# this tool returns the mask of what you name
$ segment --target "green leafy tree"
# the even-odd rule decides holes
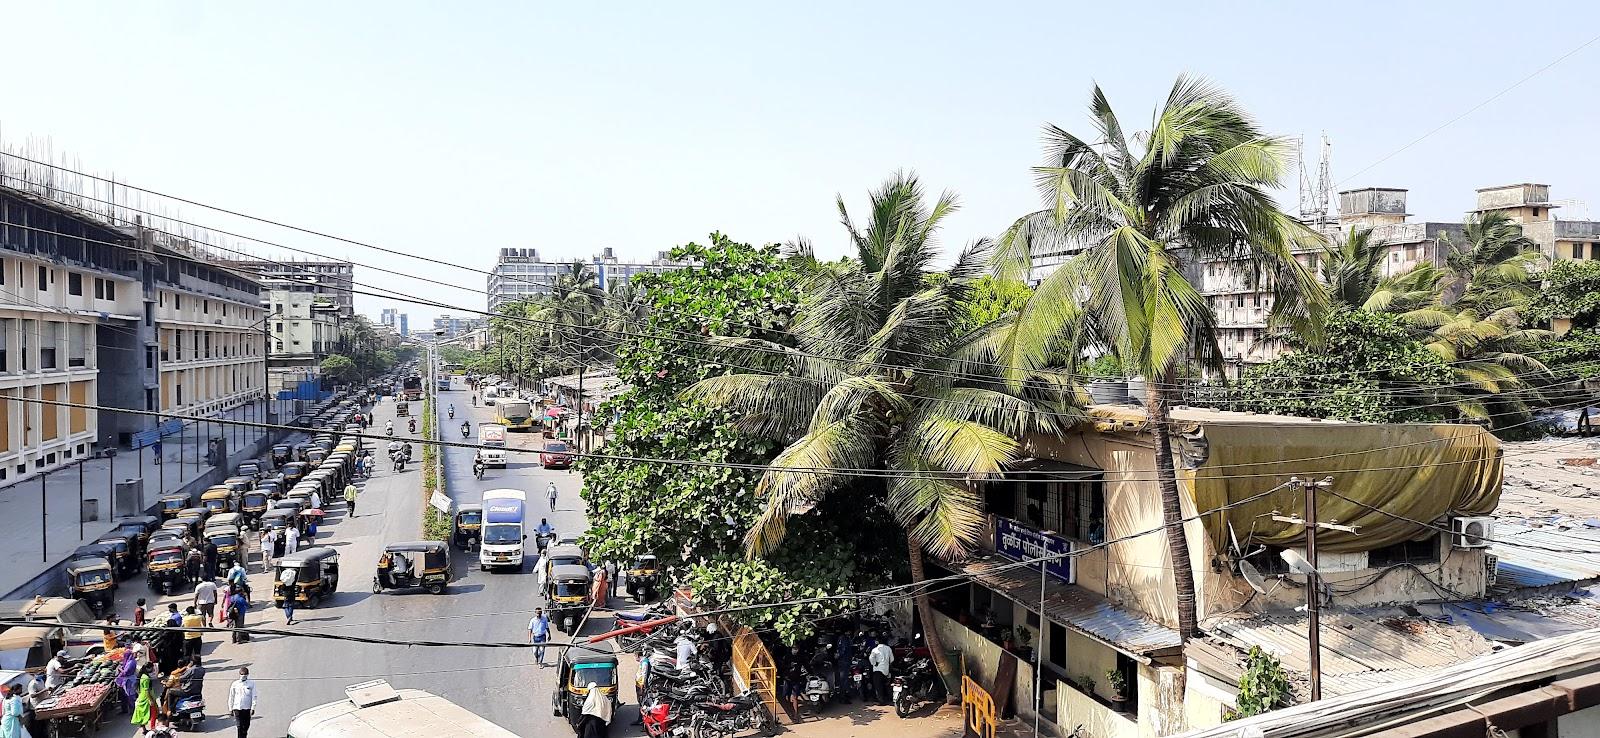
[[[1533,298],[1524,315],[1532,322],[1548,326],[1556,320],[1569,320],[1571,328],[1594,329],[1600,322],[1600,261],[1576,261],[1560,260],[1543,273],[1540,292]]]
[[[1033,291],[1023,281],[989,276],[985,276],[976,281],[971,297],[961,304],[962,314],[958,320],[957,328],[964,333],[998,322],[1001,318],[1018,313]]]
[[[341,354],[334,354],[325,358],[320,365],[320,370],[323,376],[331,377],[341,382],[350,380],[357,374],[356,362],[349,357]]]
[[[1247,654],[1237,697],[1238,717],[1247,717],[1286,707],[1291,704],[1291,694],[1287,678],[1279,660],[1256,646],[1252,646]]]
[[[1050,125],[1045,131],[1047,164],[1034,170],[1048,208],[1019,220],[1001,241],[999,265],[1010,275],[1028,265],[1029,243],[1048,236],[1080,243],[1084,250],[1044,279],[1021,312],[1023,327],[1005,362],[1017,371],[1057,353],[1063,332],[1080,320],[1129,373],[1148,379],[1147,408],[1156,443],[1155,460],[1170,559],[1174,569],[1179,632],[1187,639],[1196,632],[1196,596],[1171,451],[1171,389],[1186,361],[1216,359],[1216,320],[1209,304],[1183,275],[1184,262],[1223,259],[1237,260],[1261,275],[1274,294],[1275,322],[1314,327],[1324,293],[1307,270],[1292,257],[1292,246],[1318,246],[1322,239],[1278,208],[1270,193],[1284,174],[1289,142],[1265,135],[1245,111],[1224,92],[1195,79],[1179,78],[1146,132],[1129,137],[1100,88],[1095,87],[1090,108],[1095,131],[1086,139]],[[1011,387],[1021,388],[1021,377],[1012,376]]]
[[[831,496],[860,495],[864,490],[857,476],[825,470],[890,469],[882,503],[902,529],[913,582],[924,581],[924,552],[957,559],[975,547],[985,528],[981,501],[969,479],[998,475],[1020,450],[1020,437],[1060,430],[1056,413],[1064,397],[1039,377],[1024,390],[1006,391],[996,377],[994,359],[1014,316],[964,335],[957,329],[990,252],[987,241],[969,245],[946,271],[930,268],[938,253],[933,240],[942,222],[957,206],[954,195],[946,192],[929,205],[916,178],[902,172],[871,193],[868,223],[858,229],[840,197],[838,207],[853,248],[852,258],[826,263],[815,258],[807,244],[797,244],[792,260],[805,281],[793,335],[798,349],[760,338],[721,338],[731,364],[770,370],[709,377],[690,387],[685,396],[734,412],[748,428],[785,445],[763,473],[757,491],[767,504],[745,539],[752,555],[772,555],[788,537],[790,518],[810,512]],[[955,674],[933,628],[924,631],[942,673]],[[920,592],[915,601],[925,623],[934,621],[928,597]]]
[[[754,247],[713,232],[708,245],[689,244],[673,250],[672,259],[695,263],[694,267],[635,278],[633,295],[611,292],[611,320],[631,322],[617,349],[616,370],[632,387],[600,412],[620,412],[605,458],[584,458],[579,465],[585,476],[584,497],[592,524],[582,540],[596,559],[626,561],[642,554],[657,554],[679,582],[688,584],[699,598],[715,606],[833,595],[881,584],[893,569],[894,561],[884,559],[882,540],[874,539],[860,523],[874,511],[830,510],[807,522],[810,532],[759,560],[744,556],[743,534],[760,518],[764,503],[755,491],[761,473],[727,466],[684,466],[632,461],[628,458],[672,458],[731,464],[766,464],[780,446],[739,428],[729,412],[681,397],[679,392],[702,379],[735,370],[715,360],[710,334],[783,341],[797,300],[796,276],[774,246]],[[813,618],[840,612],[849,603],[840,600],[798,607],[740,612],[735,618],[753,627],[776,628],[779,637],[791,642],[809,633]]]
[[[1418,422],[1444,420],[1451,414],[1439,401],[1455,375],[1397,316],[1342,307],[1329,312],[1324,322],[1325,342],[1317,347],[1290,344],[1291,351],[1269,363],[1248,370],[1240,381],[1229,387],[1211,387],[1197,393],[1195,402],[1233,410],[1338,419],[1365,422]]]

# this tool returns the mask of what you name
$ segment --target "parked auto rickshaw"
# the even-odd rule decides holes
[[[314,467],[320,466],[321,462],[327,458],[328,450],[318,447],[314,447],[306,452],[306,461]]]
[[[339,572],[339,556],[332,547],[314,547],[284,555],[275,562],[273,603],[280,608],[284,602],[285,580],[294,582],[298,587],[297,602],[309,608],[314,608],[336,591]]]
[[[633,566],[626,571],[626,590],[636,603],[641,603],[654,600],[658,596],[660,583],[659,559],[653,555],[643,555],[635,558]]]
[[[142,558],[147,543],[151,534],[160,527],[161,518],[154,516],[143,515],[119,519],[113,531],[115,533],[127,533],[134,536],[135,555]]]
[[[468,551],[472,550],[481,538],[481,532],[483,517],[483,510],[482,505],[474,504],[464,504],[457,507],[452,519],[452,543],[459,548]]]
[[[234,476],[225,480],[222,485],[240,494],[254,488],[256,481],[253,477],[241,476]]]
[[[554,568],[546,586],[551,620],[556,622],[559,630],[564,633],[573,633],[581,620],[590,600],[593,582],[591,573],[585,565],[561,565]]]
[[[215,513],[226,513],[233,512],[235,507],[235,492],[229,488],[218,486],[209,489],[201,495],[201,505]]]
[[[311,467],[310,463],[303,460],[286,463],[280,471],[283,475],[285,484],[291,487],[302,479],[310,471]]]
[[[236,467],[235,476],[247,476],[253,479],[257,479],[266,471],[265,466],[262,462],[255,460],[250,460],[242,462]]]
[[[215,528],[229,528],[242,533],[244,526],[244,520],[242,514],[238,513],[222,513],[213,516],[205,522],[204,529],[208,531]]]
[[[304,442],[295,444],[293,456],[295,461],[306,462],[305,455],[311,448],[315,448],[308,442]]]
[[[233,525],[215,525],[206,527],[203,535],[205,541],[210,542],[217,547],[217,565],[224,570],[231,567],[234,563],[241,561],[246,550],[245,543],[239,528]]]
[[[419,586],[432,594],[442,594],[448,584],[451,572],[448,546],[439,540],[388,544],[379,559],[373,582],[373,593],[379,593],[383,590]]]
[[[138,572],[142,563],[135,544],[135,534],[113,531],[95,540],[93,545],[107,548],[112,556],[112,562],[119,580],[126,579]]]
[[[293,457],[293,447],[287,444],[276,444],[271,449],[270,457],[274,468],[278,468],[291,461]]]
[[[172,519],[163,524],[163,529],[172,530],[182,537],[198,535],[203,525],[203,520],[197,516],[183,515]]]
[[[274,478],[258,483],[255,491],[259,491],[273,498],[281,498],[283,491],[293,485],[287,485],[280,474]]]
[[[204,521],[210,517],[212,511],[208,507],[196,506],[179,511],[178,517],[192,517],[199,518],[201,525],[196,527],[203,527]]]
[[[117,582],[116,571],[109,546],[89,545],[81,547],[70,556],[65,566],[69,593],[72,598],[87,601],[96,618],[114,607]]]
[[[570,565],[587,566],[587,557],[582,548],[574,545],[561,545],[557,544],[548,546],[545,552],[545,559],[547,563],[547,575],[553,575],[556,567]]]
[[[152,591],[158,591],[170,595],[177,587],[189,584],[185,565],[186,552],[181,540],[162,536],[158,538],[152,538],[147,556],[146,571],[147,582]]]
[[[192,500],[188,494],[172,494],[160,497],[158,502],[161,515],[164,519],[170,519],[176,516],[183,510],[191,506]]]
[[[251,529],[259,529],[261,515],[267,511],[272,501],[268,493],[259,489],[244,494],[240,504],[240,511],[246,526]]]
[[[292,526],[303,532],[303,522],[300,518],[300,511],[306,507],[306,503],[302,500],[290,498],[274,502],[267,515],[276,517],[282,514],[286,513],[287,524]]]
[[[553,696],[553,715],[565,718],[575,731],[582,715],[583,707],[591,682],[611,700],[613,711],[619,704],[617,684],[618,660],[614,654],[582,646],[573,646],[563,651],[558,666],[556,687]]]

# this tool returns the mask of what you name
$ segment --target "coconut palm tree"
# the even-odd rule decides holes
[[[746,373],[708,378],[685,390],[685,396],[735,411],[747,429],[787,443],[764,472],[757,491],[767,499],[764,514],[745,537],[753,556],[769,552],[784,538],[788,517],[808,511],[824,495],[846,492],[868,496],[878,480],[824,470],[887,470],[882,501],[904,530],[913,582],[925,580],[924,552],[952,560],[971,552],[985,531],[985,517],[974,481],[1000,474],[1028,434],[1057,432],[1067,392],[1036,375],[1013,389],[998,378],[994,362],[1014,315],[962,335],[954,328],[991,252],[987,240],[970,244],[947,270],[934,271],[935,236],[943,219],[957,208],[956,198],[947,191],[928,206],[915,175],[897,174],[871,194],[867,227],[857,228],[841,197],[837,205],[854,250],[853,259],[819,262],[806,243],[792,245],[792,258],[804,280],[793,348],[749,338],[712,339],[735,365],[771,367],[772,373]],[[931,650],[946,675],[954,674],[938,638],[927,593],[919,591],[916,600]]]
[[[1506,307],[1523,308],[1538,292],[1537,276],[1543,265],[1543,259],[1537,244],[1523,234],[1522,227],[1501,213],[1491,212],[1467,219],[1460,241],[1446,235],[1441,238],[1447,251],[1446,303],[1464,309],[1472,309],[1486,315]]]
[[[1029,243],[1046,237],[1078,243],[1083,251],[1047,277],[1021,311],[1031,322],[1009,346],[1008,362],[1016,373],[1049,353],[1061,330],[1076,321],[1085,321],[1094,335],[1129,372],[1147,378],[1147,415],[1155,438],[1155,456],[1169,556],[1174,570],[1179,630],[1185,638],[1196,632],[1196,597],[1172,455],[1170,409],[1179,369],[1188,361],[1214,361],[1216,343],[1212,308],[1185,275],[1186,264],[1230,258],[1258,272],[1274,292],[1276,321],[1312,327],[1325,299],[1312,274],[1294,259],[1293,250],[1319,247],[1323,239],[1279,209],[1270,194],[1284,173],[1288,145],[1284,139],[1267,136],[1232,98],[1202,81],[1181,76],[1146,131],[1129,137],[1100,88],[1094,89],[1089,107],[1095,131],[1087,140],[1052,125],[1045,128],[1046,163],[1034,171],[1047,208],[1020,219],[1000,241],[997,265],[1008,274],[1027,266]],[[1012,375],[1010,387],[1017,388],[1020,377]]]

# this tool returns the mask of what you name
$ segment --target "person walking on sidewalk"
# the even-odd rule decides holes
[[[554,512],[556,509],[558,497],[558,489],[553,481],[548,484],[547,489],[550,511]]]
[[[187,608],[182,619],[182,625],[186,630],[184,634],[184,657],[187,659],[191,658],[197,661],[200,657],[202,648],[202,633],[197,628],[207,627],[204,619],[192,606]],[[213,583],[213,597],[214,595],[215,587]]]
[[[249,606],[248,601],[240,591],[235,590],[226,601],[224,612],[228,621],[228,626],[235,630],[232,634],[231,643],[247,643],[250,635],[241,631],[244,626],[244,615]]]
[[[247,738],[250,725],[257,703],[257,694],[255,684],[249,677],[249,668],[241,666],[239,670],[239,678],[230,685],[228,701],[230,710],[236,721],[238,738]]]
[[[267,528],[262,531],[260,538],[260,546],[263,571],[270,571],[273,566],[273,556],[276,543],[276,534],[273,529]]]
[[[348,515],[351,517],[356,517],[356,506],[359,490],[352,482],[344,489],[343,496],[348,508]]]

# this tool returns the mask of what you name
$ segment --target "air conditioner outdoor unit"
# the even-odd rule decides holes
[[[1488,548],[1494,535],[1494,517],[1463,517],[1454,519],[1454,529],[1456,536],[1455,547],[1461,549],[1471,549]]]

